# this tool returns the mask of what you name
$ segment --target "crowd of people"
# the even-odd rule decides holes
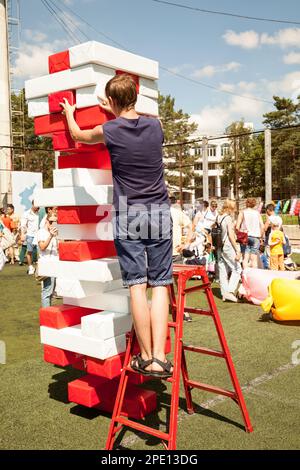
[[[57,207],[47,207],[42,209],[36,206],[32,200],[32,205],[30,209],[25,211],[21,217],[15,214],[15,210],[13,204],[8,204],[5,209],[0,209],[0,271],[6,263],[24,265],[26,256],[27,268],[27,274],[35,277],[41,284],[41,302],[43,307],[50,306],[52,297],[55,289],[55,279],[38,275],[37,262],[38,257],[58,257],[57,226],[56,228],[57,216]]]
[[[230,199],[224,200],[222,207],[218,207],[218,202],[214,199],[209,202],[205,201],[198,205],[197,210],[182,210],[179,202],[171,196],[171,211],[173,222],[173,263],[180,263],[204,265],[211,280],[216,280],[219,284],[223,301],[238,302],[237,291],[241,278],[242,270],[248,267],[277,270],[285,270],[292,262],[289,257],[290,249],[288,238],[284,235],[282,227],[282,218],[275,214],[275,206],[272,202],[266,206],[266,214],[264,222],[261,214],[256,208],[257,203],[255,198],[246,198],[246,208],[236,215],[236,202]],[[49,306],[55,290],[55,278],[39,276],[36,264],[38,256],[50,258],[58,257],[57,226],[57,207],[48,207],[44,209],[35,206],[33,200],[31,208],[20,217],[16,216],[13,204],[8,204],[5,210],[1,208],[0,221],[0,268],[6,263],[23,265],[26,257],[28,275],[35,275],[36,279],[40,281],[42,286],[42,306]],[[186,321],[191,320],[187,314]]]
[[[181,209],[180,202],[171,197],[171,209],[173,221],[173,262],[178,263],[197,264],[206,266],[207,273],[219,283],[223,301],[238,302],[237,291],[241,278],[242,270],[249,267],[256,268],[278,270],[292,269],[293,263],[289,256],[291,250],[288,238],[283,232],[283,225],[282,218],[275,214],[275,204],[271,203],[266,206],[265,222],[257,208],[257,199],[249,197],[246,201],[246,208],[236,215],[236,202],[230,199],[224,200],[222,207],[218,207],[218,202],[212,199],[210,203],[204,200],[195,213],[190,213]]]

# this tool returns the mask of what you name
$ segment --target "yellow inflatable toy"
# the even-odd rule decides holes
[[[277,278],[273,280],[269,286],[269,296],[262,302],[261,306],[264,312],[268,313],[271,311],[273,319],[279,321],[291,321],[300,320],[300,280],[282,279]]]

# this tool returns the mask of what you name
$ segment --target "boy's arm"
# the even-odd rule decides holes
[[[64,103],[60,103],[63,108],[67,121],[70,133],[73,140],[76,141],[88,144],[104,143],[104,138],[103,129],[101,125],[97,126],[92,129],[88,130],[81,130],[75,120],[74,115],[75,109],[75,105],[71,106],[65,97],[64,99]]]

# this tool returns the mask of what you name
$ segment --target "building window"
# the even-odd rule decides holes
[[[202,171],[202,163],[197,163],[194,165],[194,169],[200,171]]]
[[[224,157],[224,156],[229,154],[230,149],[230,145],[226,143],[225,145],[224,143],[221,147],[221,156]]]
[[[215,157],[216,155],[216,147],[215,145],[211,145],[209,146],[208,147],[208,157]]]
[[[217,168],[217,163],[208,163],[208,170],[216,170]]]
[[[194,154],[195,156],[199,156],[202,155],[202,148],[200,147],[194,147]]]

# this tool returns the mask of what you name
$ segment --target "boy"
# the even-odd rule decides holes
[[[280,226],[279,222],[275,222],[271,224],[271,232],[269,237],[270,255],[270,269],[273,270],[285,271],[284,262],[284,253],[283,246],[285,243],[285,238],[283,233],[280,229],[279,230]]]
[[[76,123],[74,117],[75,106],[70,106],[66,99],[62,104],[72,138],[76,141],[90,144],[105,143],[110,153],[114,186],[115,230],[114,239],[122,274],[123,282],[130,290],[132,315],[141,353],[132,358],[131,367],[142,374],[163,377],[170,377],[173,371],[172,364],[167,360],[164,352],[167,330],[169,302],[167,285],[172,283],[172,241],[170,207],[167,190],[164,180],[162,154],[163,132],[159,120],[138,115],[134,109],[137,98],[136,84],[130,75],[117,75],[107,83],[105,88],[106,100],[101,100],[101,108],[114,114],[117,118],[89,130],[81,130]],[[152,303],[149,309],[146,292],[147,282],[152,288]],[[166,228],[170,229],[166,236]]]

